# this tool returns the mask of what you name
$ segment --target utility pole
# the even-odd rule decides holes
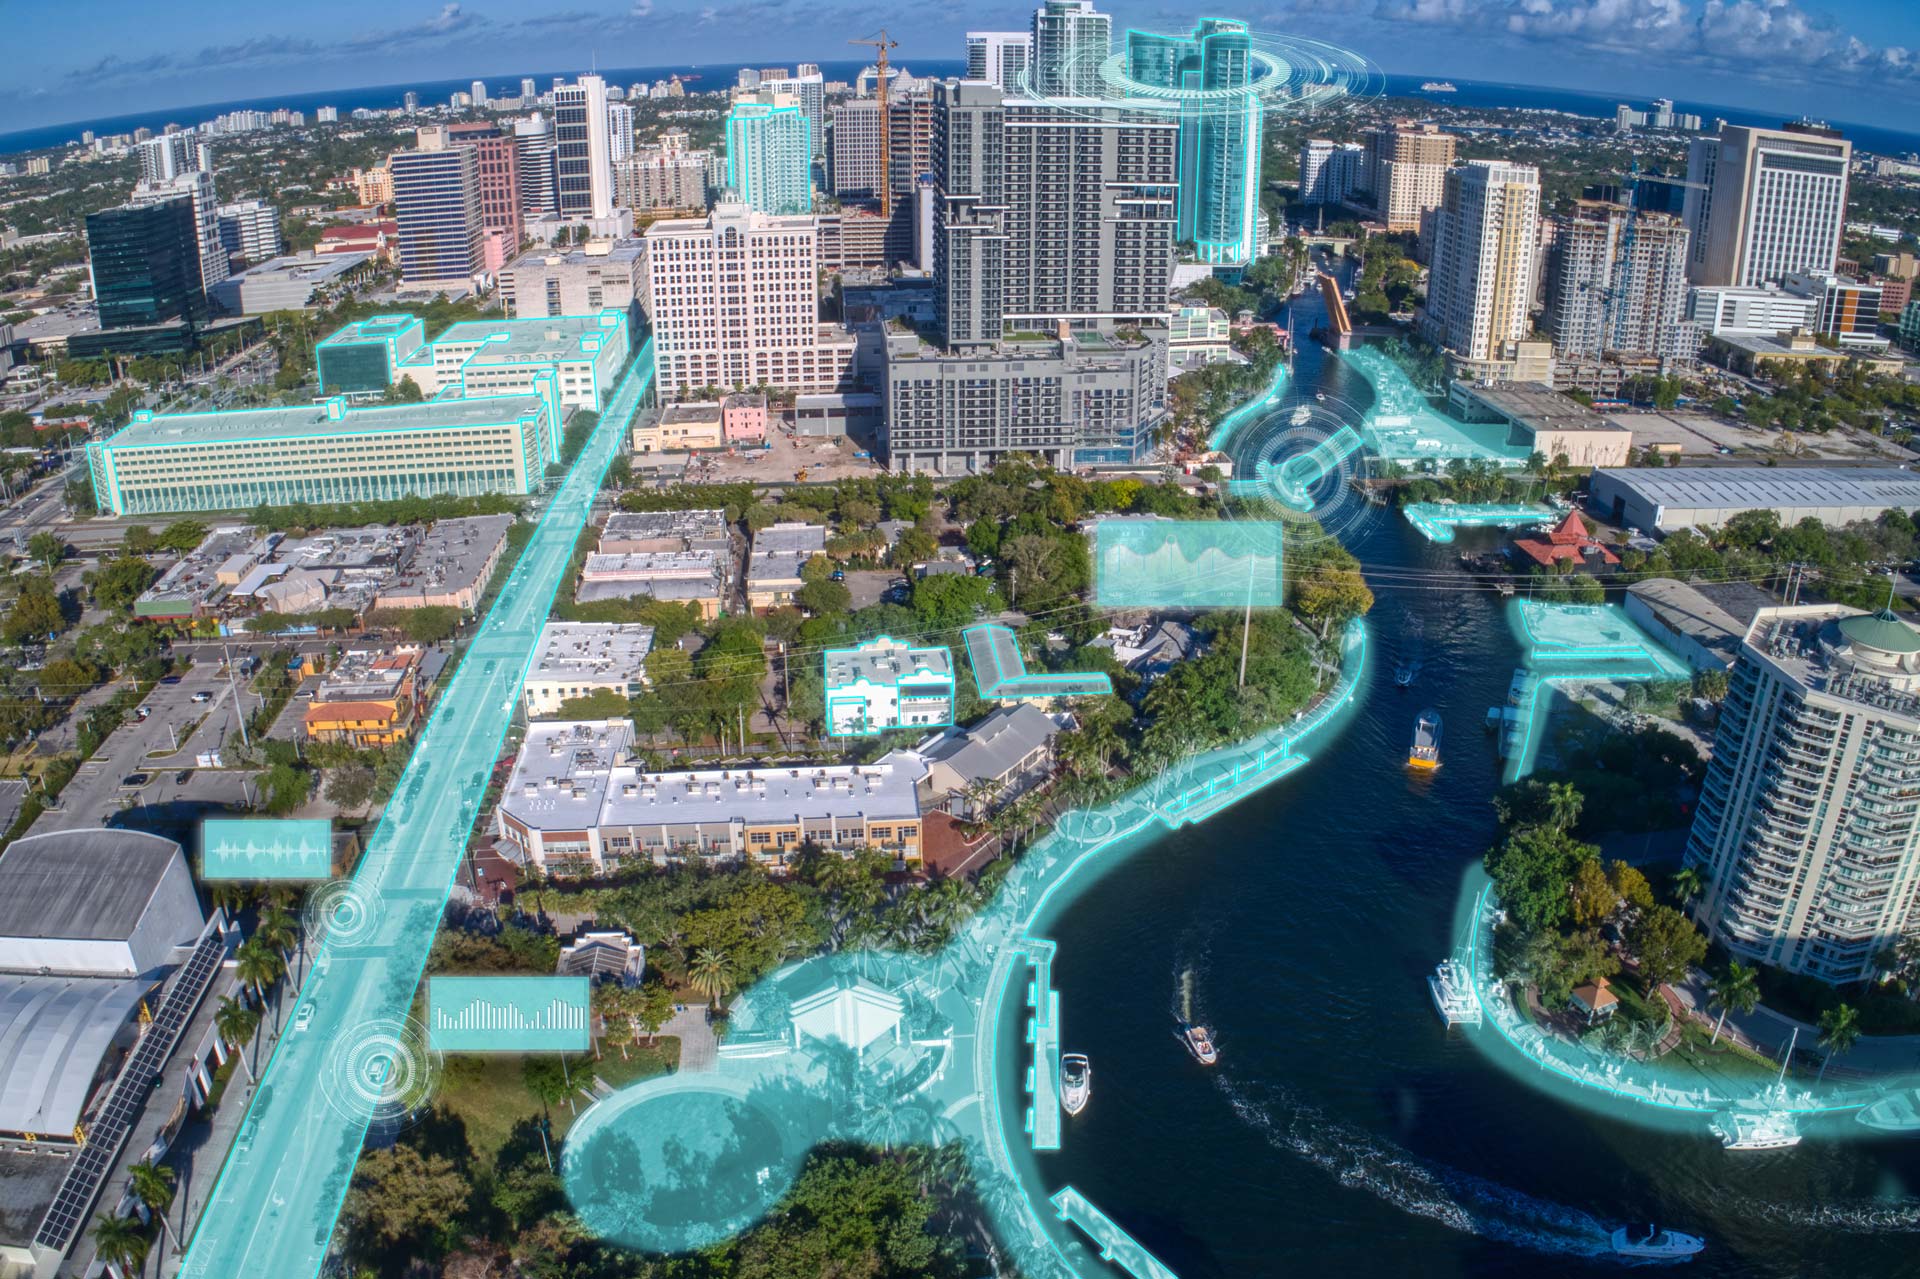
[[[898,45],[889,39],[884,28],[872,38],[849,40],[851,44],[868,45],[876,48],[877,88],[876,92],[879,118],[881,175],[880,184],[880,200],[882,219],[890,219],[892,174],[890,160],[890,118],[888,112],[888,89],[889,51]]]
[[[235,680],[228,646],[223,641],[223,661],[226,666],[230,689],[234,698],[235,710],[244,744],[250,749],[250,737],[247,729],[244,708]]]

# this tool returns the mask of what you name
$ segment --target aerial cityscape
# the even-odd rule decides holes
[[[1862,0],[1428,0],[1225,14],[1086,0],[890,9],[763,0],[595,0],[563,9],[351,0],[310,12],[191,0],[129,15],[85,0],[11,14],[0,151],[0,1279],[1224,1279],[1225,1275],[1562,1276],[1658,1265],[1721,1277],[1920,1277],[1920,57],[1920,14]]]

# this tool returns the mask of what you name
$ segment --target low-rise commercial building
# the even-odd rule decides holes
[[[427,341],[423,322],[407,313],[387,313],[351,321],[315,345],[316,370],[322,392],[330,395],[377,396],[399,381],[399,368]]]
[[[375,606],[386,609],[453,607],[471,616],[504,556],[514,516],[501,514],[438,520],[429,528],[409,565],[382,586]]]
[[[1031,705],[1023,703],[998,708],[969,728],[953,728],[916,746],[916,753],[928,762],[929,772],[922,791],[932,799],[928,807],[937,807],[962,820],[979,820],[1043,783],[1053,772],[1055,738],[1074,723],[1068,714],[1051,715]]]
[[[1759,610],[1772,604],[1769,595],[1747,583],[1690,583],[1668,578],[1652,578],[1630,585],[1622,604],[1627,615],[1672,652],[1685,659],[1694,670],[1729,670],[1738,656],[1742,641]]]
[[[632,450],[637,454],[742,447],[765,442],[768,418],[766,396],[736,392],[717,400],[670,404],[654,419],[637,422],[632,431]]]
[[[826,529],[822,526],[796,522],[782,522],[767,527],[754,534],[748,559],[746,582],[748,604],[751,609],[763,610],[790,604],[803,583],[799,570],[813,555],[825,553]]]
[[[499,289],[508,316],[521,319],[587,315],[611,309],[636,318],[636,301],[642,294],[644,244],[637,240],[598,240],[570,250],[536,249],[516,258],[499,273]]]
[[[309,254],[271,258],[214,284],[210,294],[216,306],[231,315],[255,315],[284,310],[302,310],[325,304],[328,298],[372,277],[374,259],[371,253],[340,253],[323,256]]]
[[[1632,432],[1582,404],[1543,385],[1528,383],[1478,384],[1456,380],[1450,386],[1449,401],[1456,414],[1467,422],[1504,422],[1508,428],[1508,442],[1539,454],[1549,462],[1564,456],[1573,467],[1625,467],[1631,456]]]
[[[1788,526],[1810,517],[1832,526],[1876,517],[1887,509],[1920,510],[1920,474],[1892,467],[1809,467],[1741,468],[1680,467],[1656,469],[1595,470],[1591,481],[1594,506],[1615,523],[1667,534],[1681,528],[1713,527],[1746,510],[1771,510]]]
[[[673,864],[690,860],[753,861],[777,870],[790,865],[807,845],[842,854],[875,847],[904,864],[920,860],[921,820],[918,786],[927,769],[916,755],[897,751],[868,766],[818,765],[784,768],[652,773],[635,765],[632,721],[538,722],[531,724],[496,812],[497,830],[516,858],[548,871],[600,871],[623,864]]]
[[[610,516],[599,537],[597,549],[604,554],[701,550],[728,550],[731,545],[730,527],[723,509],[699,509],[650,512],[616,511]]]
[[[548,622],[543,629],[525,679],[524,695],[528,716],[534,718],[557,714],[565,701],[607,691],[628,698],[639,695],[648,684],[644,665],[653,645],[654,627],[643,625]]]
[[[724,607],[729,561],[728,552],[712,549],[684,551],[662,551],[599,553],[587,555],[575,600],[586,603],[610,599],[647,598],[697,607],[703,620],[713,620]]]
[[[318,404],[159,416],[137,409],[132,422],[110,438],[87,444],[88,470],[98,510],[119,516],[250,509],[254,507],[392,500],[410,496],[530,494],[542,483],[554,426],[550,395],[527,394],[439,400],[416,404],[354,406],[338,395]]]
[[[884,635],[850,649],[828,650],[823,656],[824,698],[828,736],[870,736],[894,728],[950,725],[953,721],[955,705],[954,671],[951,651],[943,646],[913,647]]]

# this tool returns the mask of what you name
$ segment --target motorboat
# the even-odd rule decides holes
[[[1532,687],[1531,671],[1524,667],[1516,668],[1510,682],[1507,697],[1509,704],[1516,706],[1524,705]]]
[[[1624,1226],[1612,1231],[1610,1238],[1612,1253],[1617,1256],[1642,1260],[1681,1260],[1690,1258],[1703,1250],[1706,1243],[1699,1237],[1672,1230],[1662,1230],[1650,1223],[1644,1228]]]
[[[1798,1145],[1802,1139],[1792,1114],[1784,1110],[1724,1110],[1710,1123],[1710,1128],[1728,1150],[1747,1151],[1786,1149]]]
[[[1310,406],[1303,404],[1297,407],[1290,416],[1290,425],[1298,427],[1304,425],[1312,418],[1312,410]]]
[[[1188,1050],[1201,1064],[1211,1066],[1218,1062],[1218,1051],[1211,1038],[1211,1034],[1208,1028],[1204,1026],[1182,1022],[1179,1027],[1179,1033]]]
[[[1920,1132],[1920,1088],[1910,1088],[1888,1096],[1866,1107],[1856,1115],[1856,1120],[1866,1126],[1888,1132]]]
[[[1438,711],[1430,708],[1421,712],[1417,718],[1408,759],[1408,766],[1417,770],[1432,771],[1440,766],[1439,750],[1442,732],[1442,721]]]
[[[1423,668],[1422,662],[1417,658],[1407,658],[1396,665],[1394,676],[1395,685],[1402,689],[1409,687],[1417,678]]]
[[[1062,1107],[1069,1116],[1078,1115],[1085,1107],[1090,1097],[1091,1071],[1089,1058],[1082,1054],[1066,1054],[1061,1057],[1060,1079]]]
[[[1441,962],[1427,980],[1436,1011],[1448,1027],[1461,1024],[1477,1026],[1481,1024],[1483,1015],[1479,1001],[1473,992],[1470,974],[1466,967],[1455,959],[1450,958]]]

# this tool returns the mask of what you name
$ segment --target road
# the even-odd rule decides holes
[[[407,1068],[381,1035],[403,1027],[489,775],[515,711],[528,663],[608,465],[624,443],[631,416],[653,377],[652,345],[649,340],[618,387],[591,441],[564,481],[428,722],[345,896],[351,904],[335,914],[313,971],[301,988],[301,1004],[314,1008],[308,1025],[290,1027],[274,1051],[179,1271],[190,1279],[232,1279],[241,1276],[305,1279],[318,1275],[384,1080]]]

